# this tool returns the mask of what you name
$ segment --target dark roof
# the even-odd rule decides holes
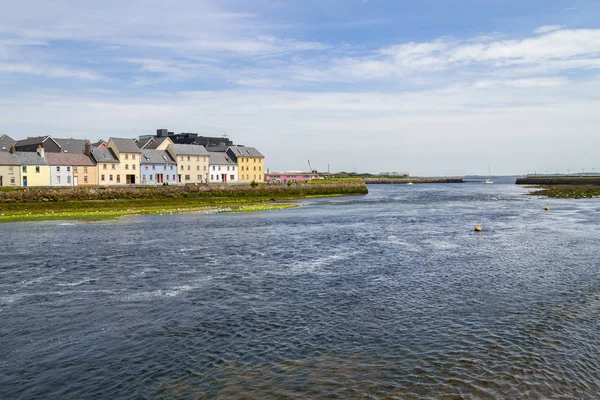
[[[232,146],[228,148],[228,152],[232,152],[235,157],[257,157],[264,158],[264,157],[259,151],[252,147],[238,146]]]
[[[24,146],[31,145],[40,144],[44,142],[49,139],[53,140],[50,136],[46,135],[46,136],[31,137],[24,139],[16,141],[15,146]]]
[[[103,140],[99,140],[91,145],[94,147],[100,147],[101,145],[105,145],[105,147],[107,143]]]
[[[161,150],[156,150],[144,149],[142,151],[142,155],[140,163],[143,164],[158,164],[175,163],[175,161],[167,151]]]
[[[129,138],[109,138],[113,142],[120,153],[141,153],[140,149],[136,143],[135,139]]]
[[[227,153],[221,152],[209,152],[210,156],[210,164],[213,165],[236,165],[236,161],[233,160]]]
[[[91,151],[92,158],[97,162],[119,163],[119,161],[113,152],[110,148],[93,148]]]
[[[18,159],[15,154],[13,154],[8,151],[0,151],[0,165],[20,165],[20,163]]]
[[[158,149],[156,148],[160,145],[169,138],[167,137],[156,137],[150,139],[143,148],[148,149]]]
[[[49,165],[56,165],[79,166],[91,166],[95,165],[89,157],[82,153],[81,154],[75,153],[58,153],[46,152],[45,157]]]
[[[176,155],[201,155],[205,156],[209,155],[204,146],[199,145],[183,144],[171,144],[170,146]]]
[[[140,149],[144,149],[144,148],[148,143],[149,142],[153,140],[153,138],[147,138],[143,139],[135,139],[136,143]]]
[[[73,153],[84,153],[86,140],[84,139],[75,139],[71,138],[67,139],[60,139],[56,138],[58,139],[54,139],[60,146],[62,152]]]
[[[9,151],[11,146],[13,146],[16,142],[16,141],[7,135],[3,134],[0,134],[0,151],[4,150]]]
[[[48,165],[46,159],[42,157],[36,152],[15,152],[16,157],[21,165]]]

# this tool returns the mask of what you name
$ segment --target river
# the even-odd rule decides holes
[[[369,195],[305,200],[301,208],[251,213],[209,214],[196,213],[126,217],[120,220],[90,223],[59,221],[0,224],[0,399],[138,399],[399,398],[598,398],[600,387],[600,200],[561,200],[524,196],[526,189],[511,185],[455,184],[418,185],[371,185]],[[473,232],[474,225],[482,225],[483,232]]]

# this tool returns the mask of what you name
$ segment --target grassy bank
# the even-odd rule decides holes
[[[293,185],[223,186],[156,187],[92,188],[31,188],[19,190],[0,191],[0,222],[42,220],[74,219],[91,220],[113,219],[125,215],[148,214],[165,214],[181,212],[238,212],[268,210],[295,207],[299,204],[289,201],[306,198],[332,196],[363,194],[367,192],[364,183],[363,184],[310,185],[306,184]]]
[[[600,186],[596,185],[557,185],[553,186],[547,186],[537,187],[537,190],[531,192],[530,195],[539,195],[554,198],[575,199],[600,197]]]

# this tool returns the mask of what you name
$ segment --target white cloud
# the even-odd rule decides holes
[[[565,26],[561,25],[544,25],[535,29],[533,33],[537,34],[541,34],[550,32],[558,30],[565,28]]]
[[[0,73],[11,73],[26,74],[59,78],[74,78],[84,80],[97,80],[101,78],[101,76],[95,72],[75,69],[58,66],[21,63],[0,63]]]

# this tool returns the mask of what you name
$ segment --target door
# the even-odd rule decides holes
[[[27,176],[23,176],[23,186],[26,187],[27,185]]]
[[[74,176],[73,180],[73,184],[74,186],[78,186],[78,176]]]
[[[3,178],[4,177],[0,176],[0,187],[3,186]]]

